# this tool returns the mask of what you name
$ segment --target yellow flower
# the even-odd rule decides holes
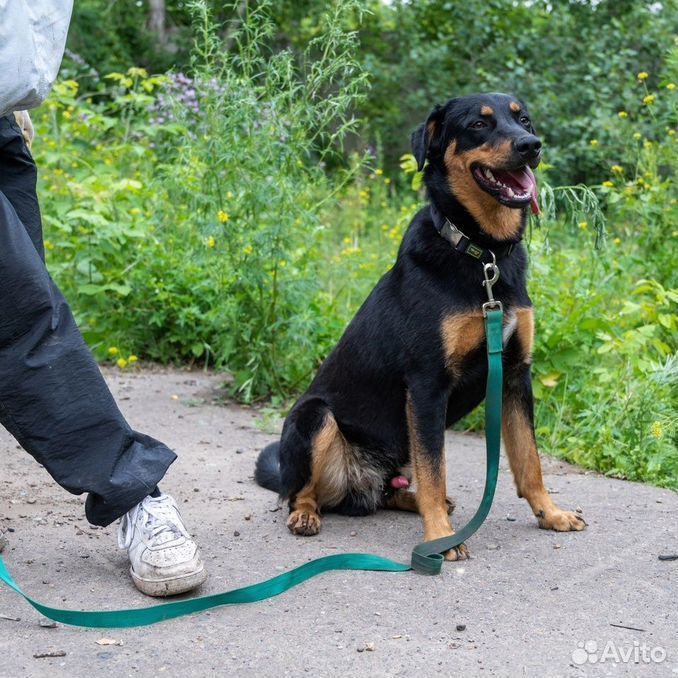
[[[663,428],[661,422],[655,420],[650,427],[650,435],[658,439],[663,437]]]
[[[602,182],[602,186],[608,188],[612,188],[614,187],[614,183],[611,181],[607,180],[607,181]]]
[[[613,243],[613,244],[617,245],[621,244],[621,239],[619,238],[614,238]]]
[[[68,110],[65,110],[62,115],[66,120],[71,119],[72,115]]]
[[[247,255],[249,255],[253,253],[253,247],[250,245],[248,245],[243,248],[243,252]]]
[[[628,118],[628,114],[627,112],[622,110],[618,112],[618,117],[622,119]]]
[[[120,357],[116,362],[116,364],[120,369],[124,369],[127,365],[129,363],[124,358]]]
[[[234,196],[232,192],[230,191],[228,191],[226,195],[227,199],[231,200]]]
[[[110,356],[114,356],[118,354],[119,351],[117,347],[113,346],[108,348],[108,353]]]
[[[648,105],[652,105],[654,102],[656,97],[652,94],[647,94],[643,99],[643,104]]]
[[[138,357],[135,355],[133,354],[128,357],[128,362],[129,364],[133,364],[137,362],[138,361]]]
[[[384,179],[384,183],[388,185],[391,183],[391,179],[387,177]]]
[[[598,146],[599,142],[597,139],[591,139],[590,142],[589,142],[592,147],[594,147]]]
[[[633,135],[633,139],[638,140],[640,140],[642,137],[641,133],[637,132],[636,131]]]
[[[135,67],[131,67],[127,70],[127,74],[133,77],[137,77],[146,78],[148,77],[148,73],[145,68]]]
[[[218,210],[217,216],[218,220],[222,223],[224,223],[228,221],[230,217],[229,214],[222,210]]]
[[[670,91],[674,91],[676,88],[676,84],[674,83],[669,83],[666,85],[666,89],[667,89]]]
[[[675,136],[676,132],[674,129],[669,129],[668,131],[667,129],[667,134],[670,136]]]
[[[141,211],[139,208],[135,207],[131,209],[130,210],[130,214],[135,216],[141,213]]]
[[[614,165],[611,167],[611,171],[614,173],[618,174],[622,174],[624,171],[623,167],[619,165]]]
[[[375,173],[376,176],[380,176],[383,175],[383,169],[379,168],[377,168],[374,173]]]
[[[281,269],[282,268],[286,267],[287,263],[287,261],[285,260],[279,260],[278,265]]]
[[[647,72],[643,71],[641,73],[640,71],[637,75],[638,80],[642,81],[646,80],[649,76],[649,74]]]
[[[581,222],[578,225],[579,228],[584,231],[588,229],[588,223],[585,221]]]
[[[207,247],[211,248],[215,248],[216,241],[214,237],[210,235],[207,239],[206,242]]]
[[[51,250],[54,249],[54,245],[49,239],[45,239],[44,242],[44,246],[47,250]]]

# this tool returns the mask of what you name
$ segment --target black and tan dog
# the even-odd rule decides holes
[[[413,152],[424,175],[430,203],[415,216],[404,237],[394,267],[382,277],[286,419],[280,442],[268,446],[257,459],[256,482],[290,500],[289,530],[298,535],[316,535],[320,529],[322,509],[362,516],[383,507],[420,512],[426,541],[453,534],[446,491],[444,430],[483,401],[487,372],[482,303],[488,300],[483,285],[482,263],[496,257],[501,274],[493,293],[505,305],[503,439],[519,495],[526,498],[541,527],[560,531],[581,530],[587,525],[577,514],[557,508],[544,487],[534,433],[530,368],[533,339],[533,311],[526,287],[526,255],[521,242],[530,205],[535,211],[537,187],[531,169],[540,162],[541,146],[523,101],[503,93],[460,97],[436,107],[412,136]],[[446,554],[448,561],[468,557],[464,544]],[[408,490],[408,468],[412,469],[417,492]]]

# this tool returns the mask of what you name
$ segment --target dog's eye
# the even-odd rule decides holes
[[[530,123],[530,119],[526,116],[524,115],[520,117],[520,121],[523,125],[527,125]]]
[[[476,129],[480,129],[486,127],[487,127],[487,123],[482,120],[478,120],[476,121],[470,125],[471,128]]]

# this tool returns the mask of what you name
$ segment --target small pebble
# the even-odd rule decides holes
[[[460,632],[466,630],[466,625],[464,624],[459,624],[457,625],[456,626],[456,630]]]
[[[240,532],[236,530],[233,534],[235,537],[239,537],[240,536]]]

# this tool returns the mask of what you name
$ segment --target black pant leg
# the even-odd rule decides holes
[[[68,305],[47,272],[38,250],[9,198],[0,190],[0,421],[29,453],[37,459],[61,486],[73,493],[89,492],[86,507],[87,518],[92,524],[107,525],[151,493],[177,456],[164,444],[132,430],[120,412],[76,325]],[[12,166],[15,158],[6,158],[7,150],[14,145],[0,142],[0,176],[6,163]],[[31,186],[25,186],[19,192],[31,193]]]
[[[20,129],[13,115],[0,117],[0,189],[10,201],[16,212],[19,219],[27,230],[35,248],[44,262],[45,259],[40,211],[36,192],[37,174],[37,169]]]

